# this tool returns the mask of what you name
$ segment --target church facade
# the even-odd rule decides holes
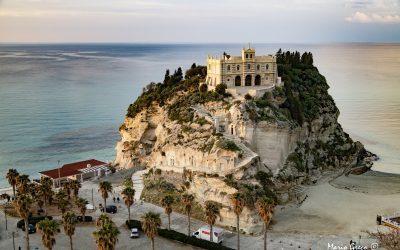
[[[248,48],[242,48],[242,56],[232,56],[225,54],[221,57],[208,56],[207,63],[207,71],[206,84],[208,85],[208,89],[214,89],[217,85],[222,83],[226,84],[228,88],[252,87],[272,87],[280,83],[280,79],[278,78],[276,57],[272,55],[264,56],[256,56],[255,49],[250,47]]]

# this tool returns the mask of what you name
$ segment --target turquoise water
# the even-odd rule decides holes
[[[193,62],[204,64],[208,54],[221,54],[225,51],[231,54],[240,54],[241,44],[180,45],[155,44],[151,45],[136,44],[132,45],[119,44],[107,45],[63,45],[0,45],[0,176],[4,176],[10,166],[37,178],[38,171],[56,167],[58,159],[62,164],[70,162],[94,158],[105,161],[112,161],[115,156],[115,144],[119,139],[118,128],[122,122],[128,105],[139,95],[143,86],[152,81],[161,81],[167,68],[172,70],[180,66],[187,69]],[[256,53],[261,54],[273,54],[281,47],[285,50],[313,51],[315,63],[326,77],[331,87],[330,92],[333,96],[341,112],[340,121],[347,132],[355,138],[366,144],[367,148],[380,156],[381,160],[374,165],[377,170],[400,173],[400,89],[400,45],[358,44],[326,45],[296,45],[256,44]],[[5,178],[0,178],[0,188],[7,185]]]

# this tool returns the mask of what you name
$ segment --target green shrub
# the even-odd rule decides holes
[[[233,250],[233,249],[216,243],[205,240],[192,237],[190,237],[185,234],[180,233],[173,230],[162,229],[158,229],[158,235],[162,237],[174,240],[181,242],[185,244],[188,244],[205,249],[220,250]]]
[[[205,249],[222,250],[233,250],[232,248],[226,247],[219,244],[204,240],[188,236],[185,234],[172,230],[158,228],[158,235],[165,238],[178,241],[187,244],[201,248]],[[133,228],[137,228],[142,231],[141,222],[137,220],[129,220],[131,221],[126,221],[126,224],[129,229]]]
[[[305,171],[305,168],[302,157],[301,156],[299,153],[293,152],[287,157],[287,161],[295,163],[295,166],[298,171],[303,172]]]
[[[219,147],[226,150],[233,151],[240,151],[240,149],[236,144],[234,141],[230,140],[224,140],[219,142]]]
[[[252,100],[253,97],[249,94],[248,93],[244,96],[245,100]]]
[[[200,126],[207,124],[209,124],[209,120],[208,122],[204,117],[201,117],[197,119],[196,118],[195,123],[202,125]]]
[[[223,84],[218,84],[215,88],[215,92],[219,94],[220,95],[224,96],[226,92],[227,86],[226,84],[222,83]]]
[[[208,88],[209,87],[205,84],[201,84],[199,89],[201,93],[202,92],[207,92]]]

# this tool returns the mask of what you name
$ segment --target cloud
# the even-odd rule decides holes
[[[400,15],[396,14],[390,14],[382,15],[374,13],[370,14],[369,14],[362,12],[358,12],[359,11],[356,12],[350,16],[345,18],[345,20],[349,22],[362,23],[378,23],[391,24],[395,24],[400,23]]]

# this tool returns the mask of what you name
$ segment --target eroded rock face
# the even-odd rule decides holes
[[[128,168],[138,165],[157,168],[170,171],[179,172],[190,170],[195,173],[188,190],[195,195],[197,201],[202,204],[209,199],[221,203],[221,220],[217,224],[233,228],[236,226],[236,217],[232,209],[229,196],[239,190],[223,180],[228,175],[242,187],[250,183],[254,190],[265,187],[261,180],[255,176],[260,172],[269,173],[272,177],[268,179],[268,188],[273,192],[288,185],[307,184],[321,177],[326,170],[340,169],[344,171],[358,165],[368,166],[370,155],[359,142],[354,143],[337,122],[338,113],[327,112],[310,122],[304,122],[301,126],[286,118],[278,117],[267,108],[259,108],[250,101],[234,101],[228,102],[211,102],[186,108],[194,110],[194,116],[191,122],[177,122],[169,119],[167,109],[154,104],[132,118],[127,117],[120,129],[121,141],[116,145],[117,154],[114,164],[122,168]],[[240,218],[241,231],[256,235],[262,232],[263,224],[254,208],[250,206],[245,208]],[[211,174],[214,177],[202,177],[195,172]],[[286,199],[288,193],[282,193],[282,200]],[[262,119],[263,114],[267,114],[269,119]]]
[[[221,207],[220,212],[222,220],[218,220],[217,224],[231,228],[233,230],[236,225],[236,216],[231,207],[230,196],[239,190],[229,186],[223,181],[219,179],[215,178],[208,178],[195,176],[193,181],[190,187],[189,191],[195,195],[197,199],[200,203],[204,203],[211,200],[219,203],[223,206]],[[263,224],[255,209],[251,208],[245,207],[240,217],[240,226],[243,233],[250,234],[259,234],[263,228]]]

